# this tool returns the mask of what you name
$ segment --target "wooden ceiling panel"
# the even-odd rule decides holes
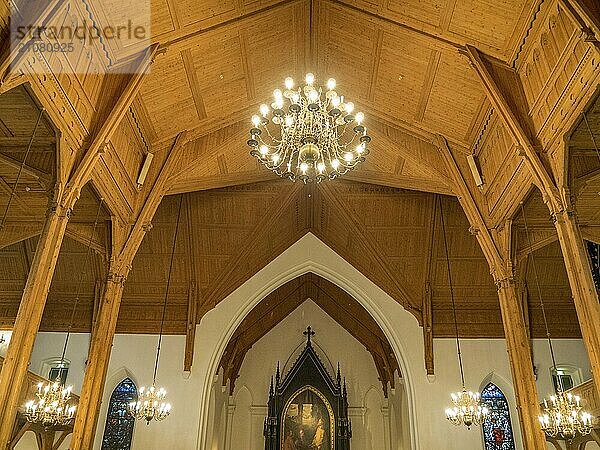
[[[182,55],[174,52],[170,52],[157,58],[140,91],[140,96],[150,118],[152,126],[159,137],[174,136],[184,129],[193,127],[198,121],[192,92],[189,86]]]
[[[356,102],[368,99],[373,70],[374,54],[378,40],[378,32],[376,24],[370,20],[362,20],[363,16],[333,4],[324,3],[320,5],[319,30],[318,35],[322,37],[317,41],[318,63],[320,68],[319,72],[323,78],[334,77],[338,82],[339,92]]]
[[[236,10],[238,2],[235,0],[203,0],[201,3],[193,0],[179,0],[170,4],[175,8],[181,27],[185,27],[191,25],[199,25],[205,27],[231,19],[237,14]]]
[[[375,81],[372,100],[381,110],[381,112],[409,121],[415,120],[418,115],[419,106],[428,75],[430,55],[434,51],[423,45],[422,40],[417,40],[408,32],[399,31],[395,33],[383,33],[380,57],[378,63],[377,79]]]
[[[424,121],[450,138],[462,142],[467,141],[470,135],[472,124],[477,116],[481,104],[485,98],[483,90],[472,69],[466,60],[454,54],[442,53],[425,112]]]
[[[151,16],[151,31],[153,36],[159,36],[173,31],[177,28],[178,21],[172,0],[150,0]]]
[[[251,25],[245,25],[242,31],[244,38],[244,57],[248,72],[247,86],[249,100],[257,102],[266,102],[272,98],[272,92],[276,87],[283,88],[283,84],[286,77],[291,76],[299,80],[304,74],[305,49],[308,38],[308,9],[306,5],[301,3],[296,3],[268,13],[253,21]]]
[[[521,20],[530,14],[531,2],[524,0],[456,0],[448,30],[465,37],[470,41],[483,44],[491,49],[495,49],[501,54],[507,51],[514,33],[521,31],[516,29]]]
[[[401,21],[407,18],[409,22],[430,25],[437,28],[442,26],[442,21],[446,12],[448,5],[452,5],[454,2],[450,0],[441,0],[423,1],[415,0],[409,1],[395,0],[391,0],[387,2],[387,9],[389,13],[385,13],[386,16],[393,17]]]

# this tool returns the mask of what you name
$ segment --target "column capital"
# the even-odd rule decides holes
[[[518,284],[518,280],[514,275],[510,275],[510,276],[502,278],[495,278],[495,283],[498,291],[514,287]]]

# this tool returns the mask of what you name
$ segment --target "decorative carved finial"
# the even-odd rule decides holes
[[[280,377],[281,379],[280,372],[280,365],[279,360],[277,364],[276,379],[276,387],[279,387],[280,383]]]
[[[338,387],[341,387],[341,378],[340,365],[338,361],[337,370],[337,377],[336,375],[337,383]]]
[[[343,397],[347,397],[347,390],[346,379],[344,376],[343,385]]]
[[[273,377],[271,376],[269,392],[269,396],[272,397],[274,392],[273,387],[274,389],[273,382]]]
[[[308,326],[306,331],[302,333],[304,334],[303,335],[307,337],[307,345],[311,345],[311,339],[315,334],[314,330],[313,332],[311,326]]]

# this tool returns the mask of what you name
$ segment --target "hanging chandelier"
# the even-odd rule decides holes
[[[446,408],[445,412],[447,420],[455,426],[465,426],[468,430],[474,425],[481,425],[488,417],[489,411],[487,407],[481,404],[480,394],[471,391],[467,391],[465,387],[465,378],[462,357],[453,287],[445,224],[444,214],[441,199],[439,199],[441,223],[442,229],[445,253],[451,300],[455,332],[455,336],[457,352],[462,388],[461,392],[451,393],[451,398],[453,406]],[[435,226],[432,230],[435,231]]]
[[[463,388],[461,392],[452,393],[451,396],[453,406],[446,409],[445,413],[447,418],[455,426],[465,425],[469,430],[472,425],[481,425],[486,419],[489,412],[488,408],[480,404],[480,394],[469,391]]]
[[[592,427],[592,416],[587,412],[583,411],[580,397],[564,392],[559,387],[555,395],[550,396],[549,401],[544,398],[544,413],[538,417],[543,431],[550,437],[560,436],[565,439],[570,441],[579,434],[583,436],[591,433]]]
[[[156,388],[154,383],[152,386],[146,389],[145,387],[141,387],[138,392],[138,400],[130,403],[129,406],[129,410],[132,416],[139,420],[145,420],[149,424],[152,420],[161,421],[165,419],[170,413],[171,409],[171,405],[165,402],[166,394],[166,390],[163,388]]]
[[[299,179],[305,183],[314,181],[318,183],[328,178],[333,179],[348,172],[365,159],[369,152],[367,145],[372,141],[363,123],[365,116],[361,111],[354,114],[354,104],[347,101],[335,91],[336,82],[332,77],[328,80],[325,88],[315,86],[315,76],[309,72],[305,78],[305,86],[296,88],[293,78],[285,78],[285,90],[276,89],[273,94],[274,99],[270,107],[266,104],[260,105],[260,115],[253,115],[248,144],[251,148],[250,154],[258,159],[260,163],[280,176],[294,180]]]
[[[75,414],[76,406],[70,403],[72,388],[71,386],[65,387],[60,380],[60,374],[54,382],[44,383],[38,383],[36,395],[38,400],[31,400],[25,404],[25,417],[30,422],[38,423],[45,427],[49,426],[66,425],[71,422]]]
[[[174,262],[177,238],[181,216],[183,196],[180,196],[176,225],[174,234],[165,294],[163,305],[160,330],[157,347],[152,384],[149,388],[141,387],[138,392],[138,400],[131,402],[128,406],[128,411],[136,420],[145,420],[148,426],[152,420],[159,422],[165,419],[169,416],[172,408],[171,404],[165,401],[167,393],[165,389],[161,387],[157,388],[156,384],[164,327],[165,316]]]

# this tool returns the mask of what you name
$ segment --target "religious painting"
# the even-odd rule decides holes
[[[333,410],[325,397],[316,389],[310,386],[305,386],[292,396],[284,411],[281,450],[333,450],[335,439],[334,433],[335,427]]]

